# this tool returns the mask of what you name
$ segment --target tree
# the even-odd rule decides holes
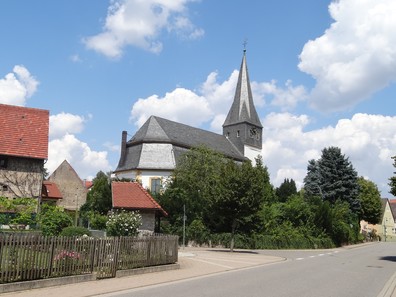
[[[110,211],[112,207],[111,184],[110,177],[102,171],[99,171],[96,176],[93,180],[93,185],[91,189],[87,195],[87,201],[82,207],[82,212],[86,212],[90,210],[101,214],[106,215]]]
[[[361,206],[360,219],[364,220],[371,224],[376,224],[380,222],[381,218],[382,210],[381,195],[376,184],[371,181],[367,180],[362,177],[358,177],[358,182],[360,187],[359,192],[359,199]]]
[[[169,213],[168,219],[171,224],[182,226],[183,207],[185,206],[186,214],[188,222],[196,220],[201,220],[208,224],[212,221],[210,214],[211,203],[212,197],[218,196],[221,192],[221,169],[224,163],[224,158],[219,154],[206,147],[201,146],[190,150],[180,157],[180,159],[170,179],[167,183],[166,191],[158,198],[162,207]]]
[[[344,201],[348,203],[352,211],[356,214],[360,212],[360,202],[358,198],[359,190],[359,185],[357,179],[357,173],[348,158],[343,155],[338,147],[330,147],[322,150],[322,157],[317,161],[310,161],[308,167],[308,172],[306,177],[304,180],[306,193],[311,196],[319,194],[322,199],[329,202],[334,205],[337,200]]]
[[[160,203],[169,214],[169,222],[179,230],[183,222],[183,206],[185,206],[188,222],[202,222],[206,228],[200,227],[199,230],[208,230],[212,232],[230,232],[233,236],[238,229],[252,232],[259,224],[257,217],[260,209],[260,205],[266,201],[270,202],[274,200],[273,190],[270,184],[267,168],[263,166],[261,158],[256,159],[256,166],[252,166],[250,160],[241,164],[225,158],[220,154],[205,147],[199,147],[190,150],[182,156],[168,184],[166,191],[159,198]]]
[[[230,248],[233,252],[234,244],[234,238],[237,227],[249,221],[252,216],[257,213],[264,200],[264,184],[258,184],[259,176],[252,166],[251,162],[245,162],[241,165],[236,164],[234,161],[230,160],[223,166],[223,182],[222,193],[214,198],[214,208],[216,212],[212,214],[221,224],[226,231],[231,233],[231,239]]]
[[[294,180],[292,179],[285,178],[282,184],[276,189],[275,193],[278,199],[278,201],[283,202],[284,202],[291,196],[295,194],[297,194],[297,188]]]
[[[309,160],[307,168],[307,174],[305,178],[304,179],[304,189],[306,194],[310,196],[315,196],[322,197],[321,186],[321,178],[319,166],[318,161],[311,159],[313,160]]]
[[[396,172],[392,172],[395,174],[395,176],[390,177],[389,180],[390,181],[388,185],[389,185],[391,189],[389,193],[390,193],[394,196],[396,196],[396,176]],[[393,168],[394,166],[396,169],[396,155],[392,157],[390,157],[394,160],[393,164]]]

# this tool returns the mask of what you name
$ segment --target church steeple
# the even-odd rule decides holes
[[[235,93],[234,100],[223,125],[223,135],[230,139],[242,153],[245,154],[245,145],[258,149],[262,149],[262,126],[254,104],[250,83],[246,59],[246,49],[244,49],[242,61]]]

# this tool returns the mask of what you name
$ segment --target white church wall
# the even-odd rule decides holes
[[[244,147],[245,158],[246,157],[250,160],[251,160],[253,165],[256,165],[255,158],[257,158],[262,153],[261,149],[256,148],[246,145]]]

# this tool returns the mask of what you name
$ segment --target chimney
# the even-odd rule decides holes
[[[120,160],[118,166],[123,166],[125,161],[126,155],[126,151],[127,135],[127,131],[122,131],[121,151]]]

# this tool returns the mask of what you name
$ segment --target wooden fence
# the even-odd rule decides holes
[[[102,238],[80,237],[45,237],[38,235],[10,234],[0,234],[0,283],[5,283],[84,274],[96,273],[98,278],[115,277],[116,271],[121,270],[176,263],[178,259],[178,237],[161,235],[138,237],[114,237]]]

